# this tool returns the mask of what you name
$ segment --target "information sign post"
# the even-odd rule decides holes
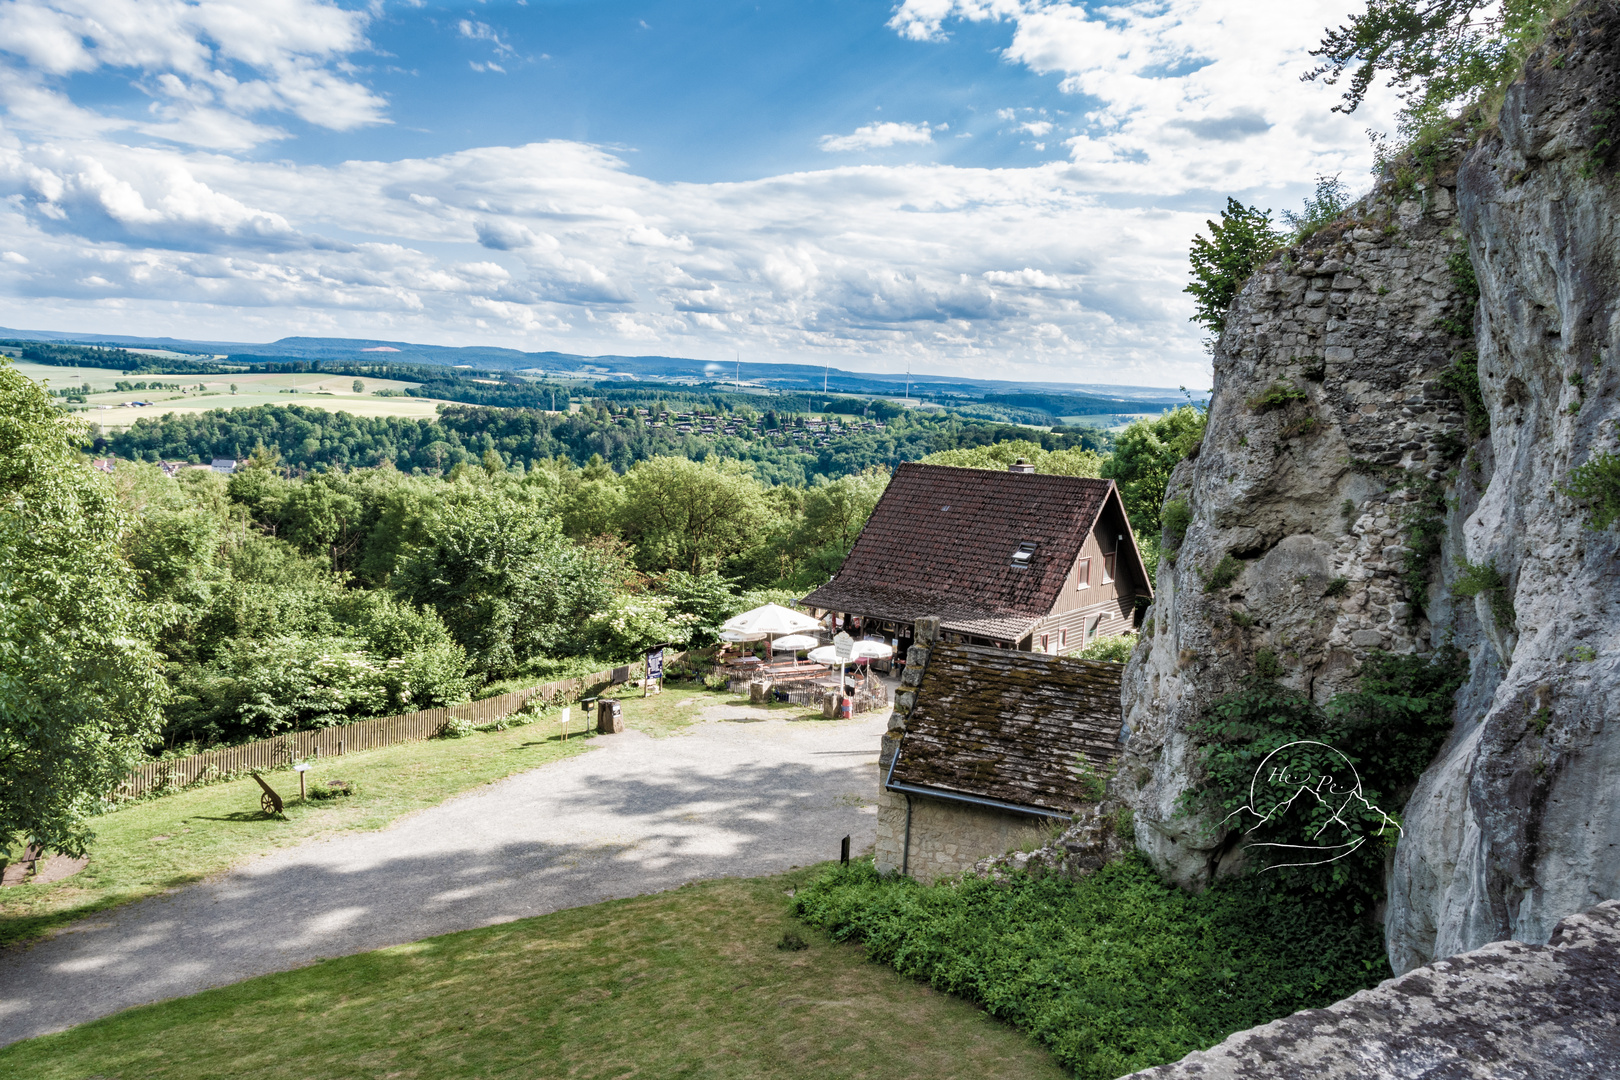
[[[665,652],[664,647],[646,652],[646,675],[644,681],[644,698],[655,692],[661,693]],[[653,689],[656,680],[657,690]]]

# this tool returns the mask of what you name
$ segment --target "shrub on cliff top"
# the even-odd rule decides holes
[[[842,940],[861,941],[869,958],[977,1004],[1048,1046],[1062,1065],[1084,1080],[1107,1080],[1208,1047],[1231,1033],[1306,1008],[1321,1007],[1389,976],[1380,929],[1329,898],[1289,894],[1263,879],[1225,880],[1194,896],[1162,881],[1140,856],[1131,856],[1075,881],[1055,876],[1033,879],[1020,874],[1000,883],[972,877],[925,886],[907,878],[881,878],[868,861],[832,869],[794,897],[793,913]]]
[[[1270,211],[1244,205],[1229,197],[1219,222],[1208,220],[1210,237],[1194,236],[1190,256],[1192,281],[1184,290],[1196,299],[1196,310],[1191,320],[1205,327],[1212,334],[1209,345],[1224,331],[1226,314],[1244,283],[1277,249],[1284,237],[1271,226]]]

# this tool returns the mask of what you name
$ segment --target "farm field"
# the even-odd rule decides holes
[[[171,413],[199,413],[214,409],[274,405],[299,404],[365,416],[434,417],[436,406],[450,402],[429,398],[373,396],[375,390],[405,388],[416,384],[395,380],[365,378],[363,392],[353,392],[354,377],[325,374],[239,373],[215,376],[149,375],[124,376],[120,370],[65,367],[15,362],[16,371],[35,381],[48,382],[52,390],[89,383],[88,411],[80,414],[105,429],[125,429],[140,417],[159,417]],[[117,391],[117,381],[177,383],[187,391]],[[150,407],[125,408],[126,401],[151,401]]]

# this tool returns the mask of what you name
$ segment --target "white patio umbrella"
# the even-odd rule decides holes
[[[893,655],[893,647],[883,642],[874,640],[860,640],[853,643],[850,659],[884,659]],[[839,685],[842,694],[844,685],[844,661],[838,657],[836,647],[830,644],[813,650],[806,657],[816,663],[831,667],[836,665],[840,668]]]
[[[801,650],[816,648],[820,643],[818,638],[807,634],[794,634],[775,639],[772,643],[773,649],[777,647],[786,648],[796,653]]]
[[[738,615],[722,624],[722,630],[770,635],[782,635],[817,631],[821,628],[820,622],[813,617],[780,605],[770,603]]]
[[[771,603],[740,614],[722,624],[721,631],[762,635],[769,639],[779,636],[820,630],[821,625],[819,621],[810,616],[786,607]],[[768,649],[774,651],[774,645],[768,643]]]

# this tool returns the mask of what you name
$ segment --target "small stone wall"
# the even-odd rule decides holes
[[[880,873],[897,873],[906,865],[910,876],[925,883],[958,875],[982,860],[1001,855],[1018,846],[1048,838],[1048,819],[969,804],[912,795],[909,860],[906,856],[906,795],[899,792],[879,791],[875,865]]]

